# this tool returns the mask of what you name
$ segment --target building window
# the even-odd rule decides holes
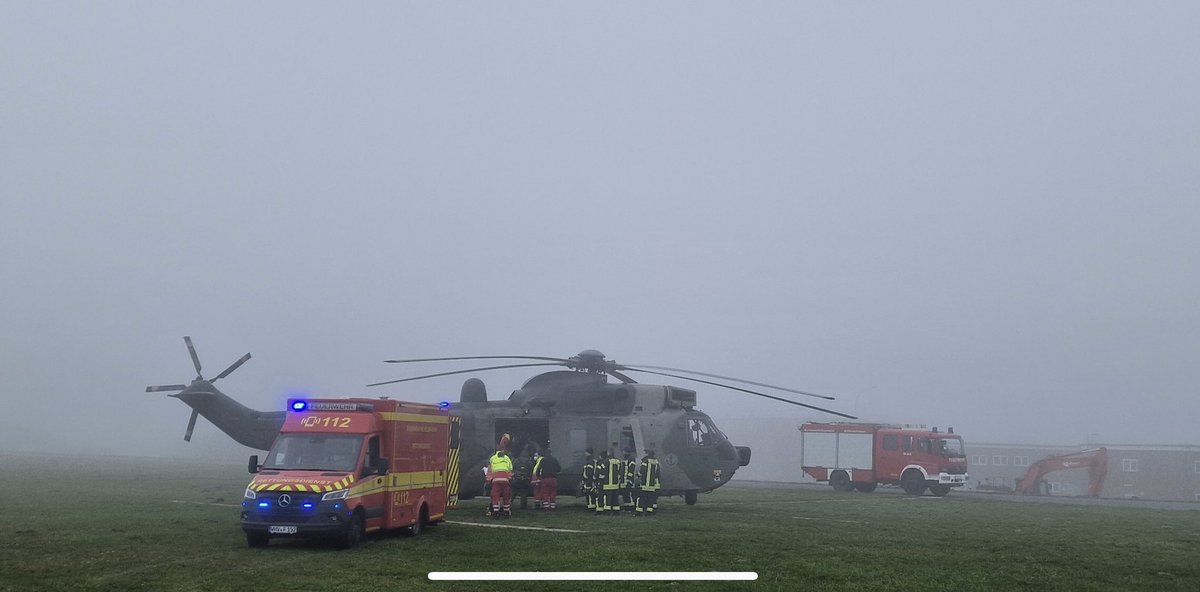
[[[1063,484],[1060,482],[1049,482],[1051,494],[1059,494],[1063,493]]]
[[[1194,461],[1194,470],[1196,473],[1200,474],[1200,460],[1196,460],[1198,461]]]
[[[1138,472],[1138,459],[1122,459],[1122,472]]]
[[[1026,456],[1014,456],[1013,465],[1017,467],[1029,467],[1029,458]]]
[[[994,455],[992,458],[992,464],[998,466],[1006,466],[1008,463],[1008,456]]]
[[[984,466],[988,464],[986,455],[973,455],[972,457],[971,464],[979,466]]]

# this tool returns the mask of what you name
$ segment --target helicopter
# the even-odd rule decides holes
[[[850,419],[855,416],[711,379],[733,382],[830,400],[834,397],[720,375],[660,366],[620,364],[591,348],[568,358],[536,356],[469,356],[391,360],[384,362],[399,364],[477,360],[532,360],[527,362],[479,367],[397,379],[366,385],[372,387],[500,369],[557,366],[565,369],[542,372],[528,379],[505,400],[489,400],[485,382],[472,376],[463,383],[458,402],[441,401],[450,414],[462,417],[459,494],[464,500],[484,492],[484,467],[503,436],[508,435],[508,449],[520,459],[540,450],[552,449],[564,468],[559,475],[559,493],[570,494],[578,490],[588,449],[617,456],[653,449],[661,464],[662,496],[682,496],[688,505],[696,504],[699,493],[709,492],[727,483],[738,468],[750,464],[751,448],[733,445],[708,415],[697,408],[697,391],[672,385],[640,384],[627,374],[644,373],[710,385],[820,411]],[[202,377],[200,362],[190,337],[184,338],[198,376],[190,383],[147,387],[146,392],[180,391],[171,395],[193,408],[184,439],[190,442],[198,414],[203,416],[236,441],[251,448],[268,450],[284,421],[285,411],[257,411],[240,404],[213,386],[251,358],[248,353],[210,381]]]

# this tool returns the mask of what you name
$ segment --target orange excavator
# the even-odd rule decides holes
[[[1031,465],[1024,476],[1017,485],[1014,493],[1020,495],[1047,495],[1044,478],[1049,473],[1061,470],[1080,468],[1089,468],[1089,478],[1088,497],[1098,498],[1108,469],[1108,457],[1106,448],[1101,447],[1063,455],[1048,456]]]

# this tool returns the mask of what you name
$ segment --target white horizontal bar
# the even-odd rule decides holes
[[[644,580],[687,581],[707,581],[711,580],[730,581],[756,581],[759,575],[755,572],[429,572],[428,580],[523,581],[549,581],[572,580],[609,581]]]

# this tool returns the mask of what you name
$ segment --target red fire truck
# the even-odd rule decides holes
[[[438,523],[457,502],[460,419],[441,406],[379,399],[290,399],[283,426],[261,466],[256,455],[250,457],[249,472],[256,474],[246,489],[240,523],[251,547],[266,546],[272,537],[327,537],[342,549],[357,545],[363,533],[387,529],[403,529],[415,536],[427,525]]]
[[[967,480],[967,462],[961,437],[953,433],[953,428],[942,434],[936,427],[931,430],[890,425],[861,423],[810,423],[800,426],[802,447],[801,462],[803,471],[819,481],[828,481],[836,491],[873,491],[878,484],[898,484],[910,495],[920,495],[928,488],[934,495],[945,496],[952,488],[963,486]]]

